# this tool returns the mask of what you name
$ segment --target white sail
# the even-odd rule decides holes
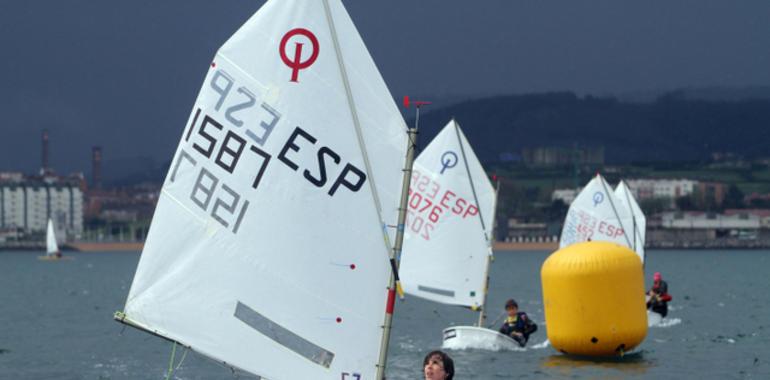
[[[491,253],[495,191],[476,155],[456,122],[452,119],[418,157],[414,164],[403,252],[399,273],[405,292],[440,303],[473,307],[482,306],[487,258]],[[478,200],[478,206],[474,200],[474,189]]]
[[[390,271],[386,225],[395,225],[406,146],[406,126],[382,78],[340,0],[278,0],[268,1],[218,52],[205,79],[167,175],[141,258],[121,320],[178,342],[226,364],[269,379],[374,379],[382,335]]]
[[[575,243],[591,240],[612,242],[626,246],[633,249],[633,243],[628,229],[633,227],[633,219],[629,211],[620,205],[618,200],[611,188],[601,175],[597,174],[582,190],[571,204],[563,226],[560,242],[560,249]]]
[[[47,256],[52,256],[59,252],[59,249],[56,238],[54,225],[52,219],[49,218],[47,225],[46,242],[46,252]]]
[[[630,190],[624,181],[620,181],[614,192],[620,205],[626,209],[632,216],[632,227],[627,227],[630,234],[634,237],[632,243],[633,244],[632,248],[639,256],[643,263],[645,258],[646,218]]]

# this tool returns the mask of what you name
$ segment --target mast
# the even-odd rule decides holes
[[[484,310],[489,279],[488,273],[489,269],[491,252],[490,239],[487,233],[486,227],[475,187],[468,163],[463,142],[460,134],[460,130],[458,125],[455,120],[454,125],[457,138],[469,182],[474,200],[475,203],[478,209],[478,216],[481,224],[485,239],[488,245],[490,252],[488,252],[485,273],[485,280],[483,300],[480,311],[479,322],[479,327],[481,327],[484,319],[485,319],[485,314]],[[495,203],[497,198],[496,194]]]
[[[416,115],[414,128],[407,128],[408,144],[403,172],[402,190],[398,212],[398,221],[394,245],[390,255],[390,261],[392,269],[388,287],[388,294],[385,318],[383,326],[383,336],[381,341],[380,356],[378,362],[376,380],[385,380],[385,374],[390,337],[392,326],[392,321],[395,304],[395,299],[396,291],[399,286],[398,271],[398,262],[400,258],[403,243],[406,217],[407,213],[409,189],[411,182],[412,171],[418,131],[420,109],[422,105],[431,103],[425,102],[415,102],[416,106]],[[408,108],[409,102],[408,97],[405,97],[404,102]]]
[[[403,241],[409,189],[417,136],[417,128],[419,120],[419,104],[417,108],[417,117],[414,128],[407,128],[408,142],[403,177],[395,243],[390,252],[389,259],[392,269],[387,289],[388,295],[380,349],[380,353],[378,361],[376,378],[384,380],[394,307],[396,290],[400,288],[398,276],[398,260],[400,256]],[[356,134],[368,174],[372,173],[365,144],[362,135],[360,123],[345,64],[338,39],[335,25],[328,2],[328,0],[323,1],[325,13],[330,30],[348,103],[355,128]],[[369,180],[380,223],[384,224],[382,219],[379,199],[374,182],[373,177],[369,174]],[[383,227],[384,239],[386,246],[390,245],[388,234]]]
[[[486,309],[490,278],[489,274],[491,263],[494,259],[493,246],[495,239],[496,211],[501,181],[497,178],[496,182],[495,197],[492,219],[493,227],[492,238],[488,239],[489,247],[489,253],[487,258],[484,279],[485,277],[485,283],[483,291],[482,301],[478,323],[478,327],[484,328],[487,316]]]

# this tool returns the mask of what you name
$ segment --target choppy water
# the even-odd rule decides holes
[[[567,358],[546,347],[539,270],[548,253],[542,252],[499,253],[493,266],[490,300],[492,306],[500,305],[509,297],[515,297],[523,310],[540,323],[541,329],[532,339],[528,350],[513,352],[453,351],[458,379],[560,378],[635,378],[770,379],[770,251],[653,251],[648,254],[647,272],[662,271],[675,298],[668,320],[651,329],[638,354],[617,361],[590,361]],[[0,379],[163,379],[168,363],[171,345],[158,338],[122,326],[112,321],[112,313],[122,308],[139,255],[135,253],[74,253],[76,261],[57,263],[38,262],[32,253],[0,252]],[[441,330],[452,324],[472,324],[477,316],[472,312],[411,298],[397,305],[394,335],[391,347],[389,379],[420,379],[422,355],[440,345]],[[175,379],[215,379],[250,378],[235,373],[191,352],[175,374]]]

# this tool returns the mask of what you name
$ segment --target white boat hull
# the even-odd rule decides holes
[[[516,341],[494,330],[472,326],[455,326],[443,330],[443,341],[442,348],[447,349],[459,350],[468,349],[476,349],[497,351],[504,350],[511,350],[522,351],[523,349]]]

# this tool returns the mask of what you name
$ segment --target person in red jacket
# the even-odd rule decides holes
[[[653,277],[654,283],[648,294],[647,308],[661,315],[661,317],[666,317],[668,310],[668,304],[672,299],[671,295],[668,292],[668,284],[662,279],[662,275],[658,272],[656,272]]]

